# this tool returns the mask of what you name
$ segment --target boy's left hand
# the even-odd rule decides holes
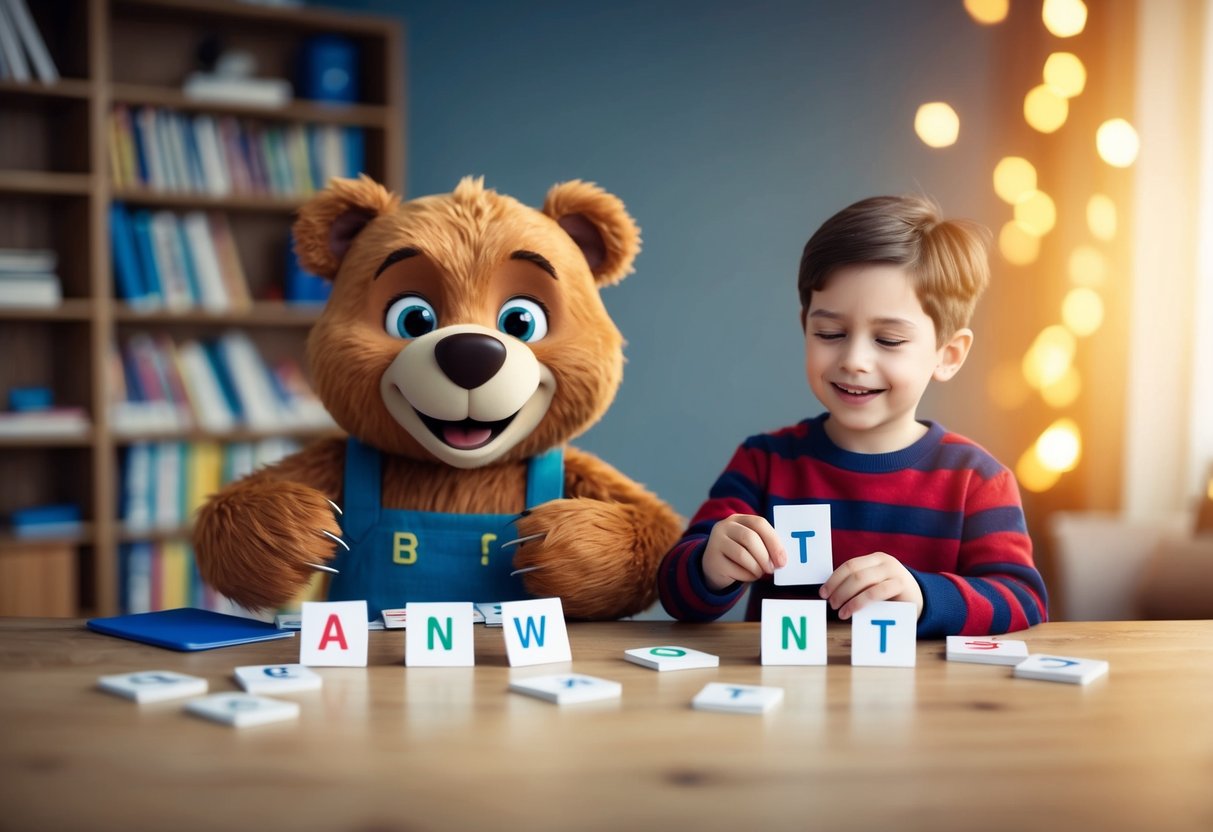
[[[837,568],[822,586],[819,593],[838,613],[840,619],[845,620],[871,602],[887,600],[914,602],[917,616],[921,616],[924,601],[920,586],[905,566],[898,560],[887,553],[877,552],[850,559]]]

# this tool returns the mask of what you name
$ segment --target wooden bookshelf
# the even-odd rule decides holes
[[[134,541],[180,541],[188,536],[188,526],[134,533],[120,519],[121,457],[133,443],[162,441],[231,443],[283,437],[304,441],[335,434],[333,430],[254,430],[242,427],[216,434],[194,429],[134,435],[117,431],[111,421],[110,344],[133,333],[148,332],[178,340],[233,330],[246,332],[264,356],[302,356],[307,333],[320,307],[281,303],[287,232],[305,193],[215,195],[116,185],[111,174],[110,113],[115,105],[159,108],[189,116],[204,114],[284,127],[299,124],[359,129],[365,141],[363,172],[404,192],[404,61],[402,32],[396,21],[327,10],[265,7],[226,0],[41,0],[28,3],[61,77],[57,83],[0,81],[0,248],[46,248],[56,250],[64,301],[54,309],[0,308],[0,398],[17,386],[50,386],[57,405],[84,408],[92,426],[83,436],[0,436],[0,560],[5,578],[23,583],[0,599],[0,613],[75,615],[116,614],[121,605],[119,546]],[[148,210],[221,212],[232,219],[234,241],[254,300],[250,308],[235,311],[136,309],[117,298],[110,246],[109,211],[113,201]],[[227,47],[253,53],[259,76],[295,79],[297,54],[306,37],[336,33],[355,43],[361,100],[345,105],[300,99],[274,108],[187,98],[180,88],[203,38],[216,37]],[[35,541],[12,534],[7,515],[25,507],[62,502],[80,504],[84,519],[80,532]],[[46,574],[39,574],[37,553],[47,551]]]

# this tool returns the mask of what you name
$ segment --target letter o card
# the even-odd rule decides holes
[[[368,608],[365,600],[334,602],[303,602],[300,638],[300,664],[311,666],[332,666],[365,667],[368,661]]]

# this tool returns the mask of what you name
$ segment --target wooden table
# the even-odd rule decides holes
[[[94,689],[100,675],[166,668],[208,678],[212,692],[235,689],[230,672],[237,665],[295,662],[299,653],[296,639],[194,653],[177,653],[91,633],[77,621],[0,619],[0,829],[132,830],[252,829],[327,830],[804,830],[1213,830],[1213,622],[1050,623],[1019,634],[1033,651],[1109,660],[1110,674],[1087,687],[1014,679],[1009,668],[944,662],[942,642],[919,642],[917,669],[850,667],[848,626],[831,624],[827,667],[761,667],[757,624],[630,622],[569,625],[574,670],[623,682],[621,701],[561,707],[506,691],[511,675],[559,672],[569,665],[509,669],[500,630],[477,627],[475,668],[404,668],[402,631],[370,633],[370,668],[321,668],[324,690],[291,696],[303,705],[299,721],[236,730],[187,715],[179,702],[140,706]],[[709,680],[785,687],[784,703],[763,717],[692,711],[688,702]],[[676,643],[720,655],[718,669],[657,673],[622,661],[624,648]]]

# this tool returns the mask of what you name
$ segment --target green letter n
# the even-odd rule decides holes
[[[444,650],[451,650],[453,641],[453,621],[451,617],[446,617],[446,627],[445,636],[438,623],[438,619],[430,617],[427,621],[427,641],[429,650],[434,650],[434,640],[436,632]]]
[[[790,617],[784,616],[782,620],[782,650],[789,650],[789,632],[795,641],[798,649],[803,650],[807,649],[807,619],[804,615],[800,617],[800,630],[798,634]]]

